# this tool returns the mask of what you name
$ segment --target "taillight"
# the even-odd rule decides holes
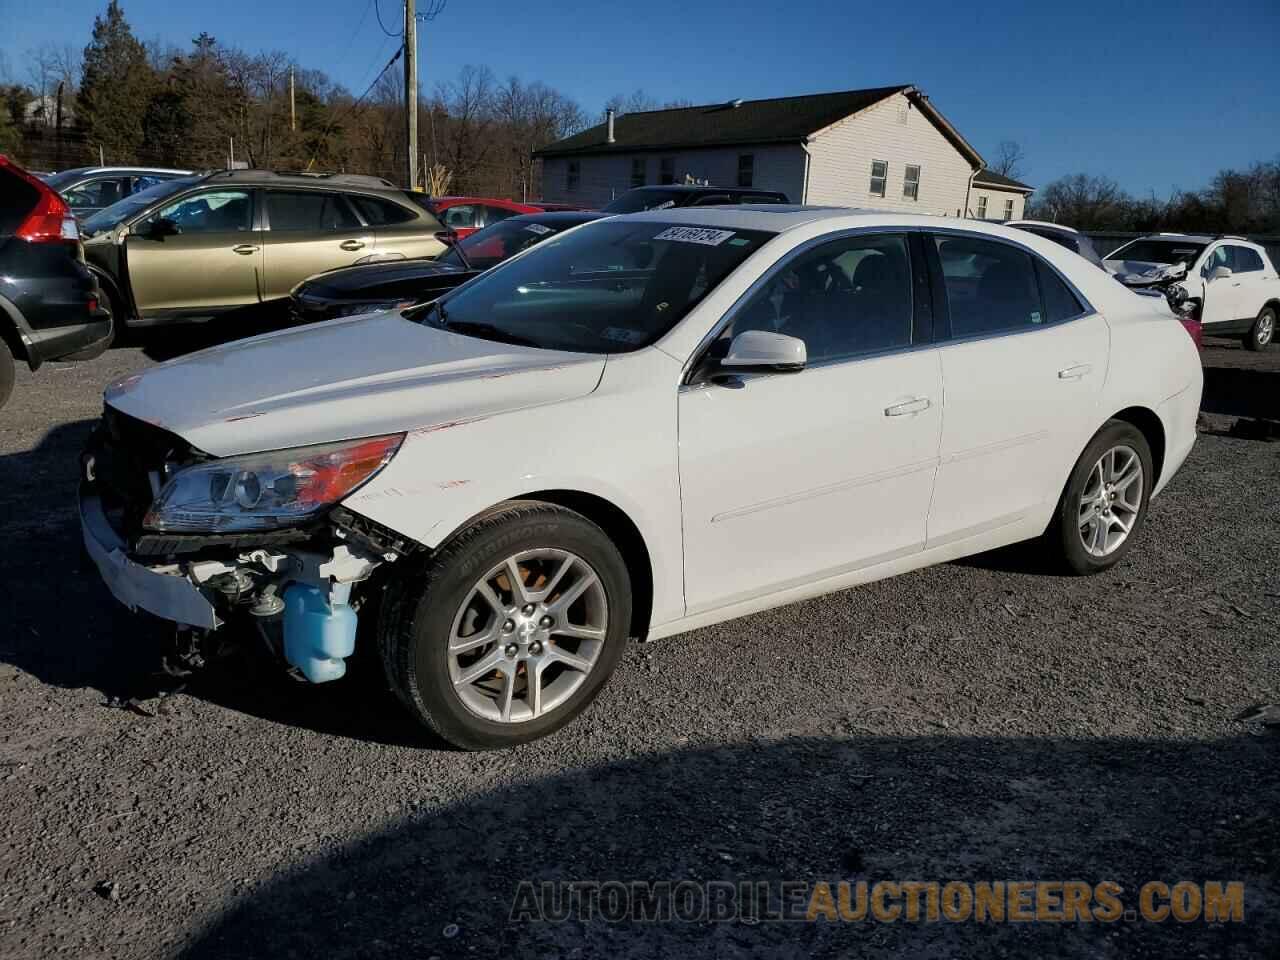
[[[29,242],[75,242],[80,239],[77,222],[68,205],[59,194],[42,181],[34,177],[5,157],[0,156],[0,164],[30,184],[38,193],[38,200],[25,219],[14,232],[16,236]]]

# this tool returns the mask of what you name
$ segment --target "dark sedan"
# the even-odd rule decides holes
[[[427,302],[517,253],[560,232],[605,215],[597,212],[573,211],[519,215],[502,220],[453,243],[450,250],[435,259],[403,259],[359,264],[318,274],[297,285],[291,292],[291,313],[298,322],[313,322]]]

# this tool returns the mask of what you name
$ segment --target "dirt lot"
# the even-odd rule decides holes
[[[366,661],[332,687],[295,686],[248,658],[231,662],[164,702],[153,699],[157,629],[118,610],[93,571],[80,571],[73,503],[77,453],[99,408],[103,384],[181,347],[168,342],[114,350],[94,363],[21,373],[15,398],[0,415],[0,912],[0,957],[338,957],[1028,956],[1275,957],[1280,950],[1280,737],[1232,721],[1249,703],[1280,700],[1280,448],[1252,418],[1280,418],[1280,350],[1261,358],[1219,345],[1206,350],[1208,430],[1165,495],[1154,503],[1138,550],[1110,574],[1082,581],[1043,573],[1023,550],[983,556],[633,649],[602,697],[576,724],[550,739],[503,754],[471,755],[444,750],[411,730]],[[889,924],[509,922],[518,880],[1116,880],[1130,906],[1146,880],[1244,881],[1245,923]],[[143,713],[118,706],[137,695]]]

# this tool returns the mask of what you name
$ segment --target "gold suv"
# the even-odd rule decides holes
[[[287,297],[292,287],[313,274],[370,258],[385,259],[433,257],[444,251],[441,223],[403,191],[381,178],[340,174],[315,175],[240,169],[180,178],[141,191],[87,218],[82,226],[86,259],[109,297],[116,328],[209,320],[225,312]]]

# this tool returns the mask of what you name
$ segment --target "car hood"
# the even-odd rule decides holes
[[[113,383],[106,391],[106,402],[117,410],[170,431],[211,456],[227,456],[433,427],[580,397],[595,389],[603,372],[605,357],[511,345],[453,333],[404,319],[399,313],[390,311],[278,332],[194,353]]]
[[[1127,284],[1138,285],[1160,282],[1185,272],[1176,264],[1166,264],[1142,261],[1110,259],[1105,261],[1106,268]]]

